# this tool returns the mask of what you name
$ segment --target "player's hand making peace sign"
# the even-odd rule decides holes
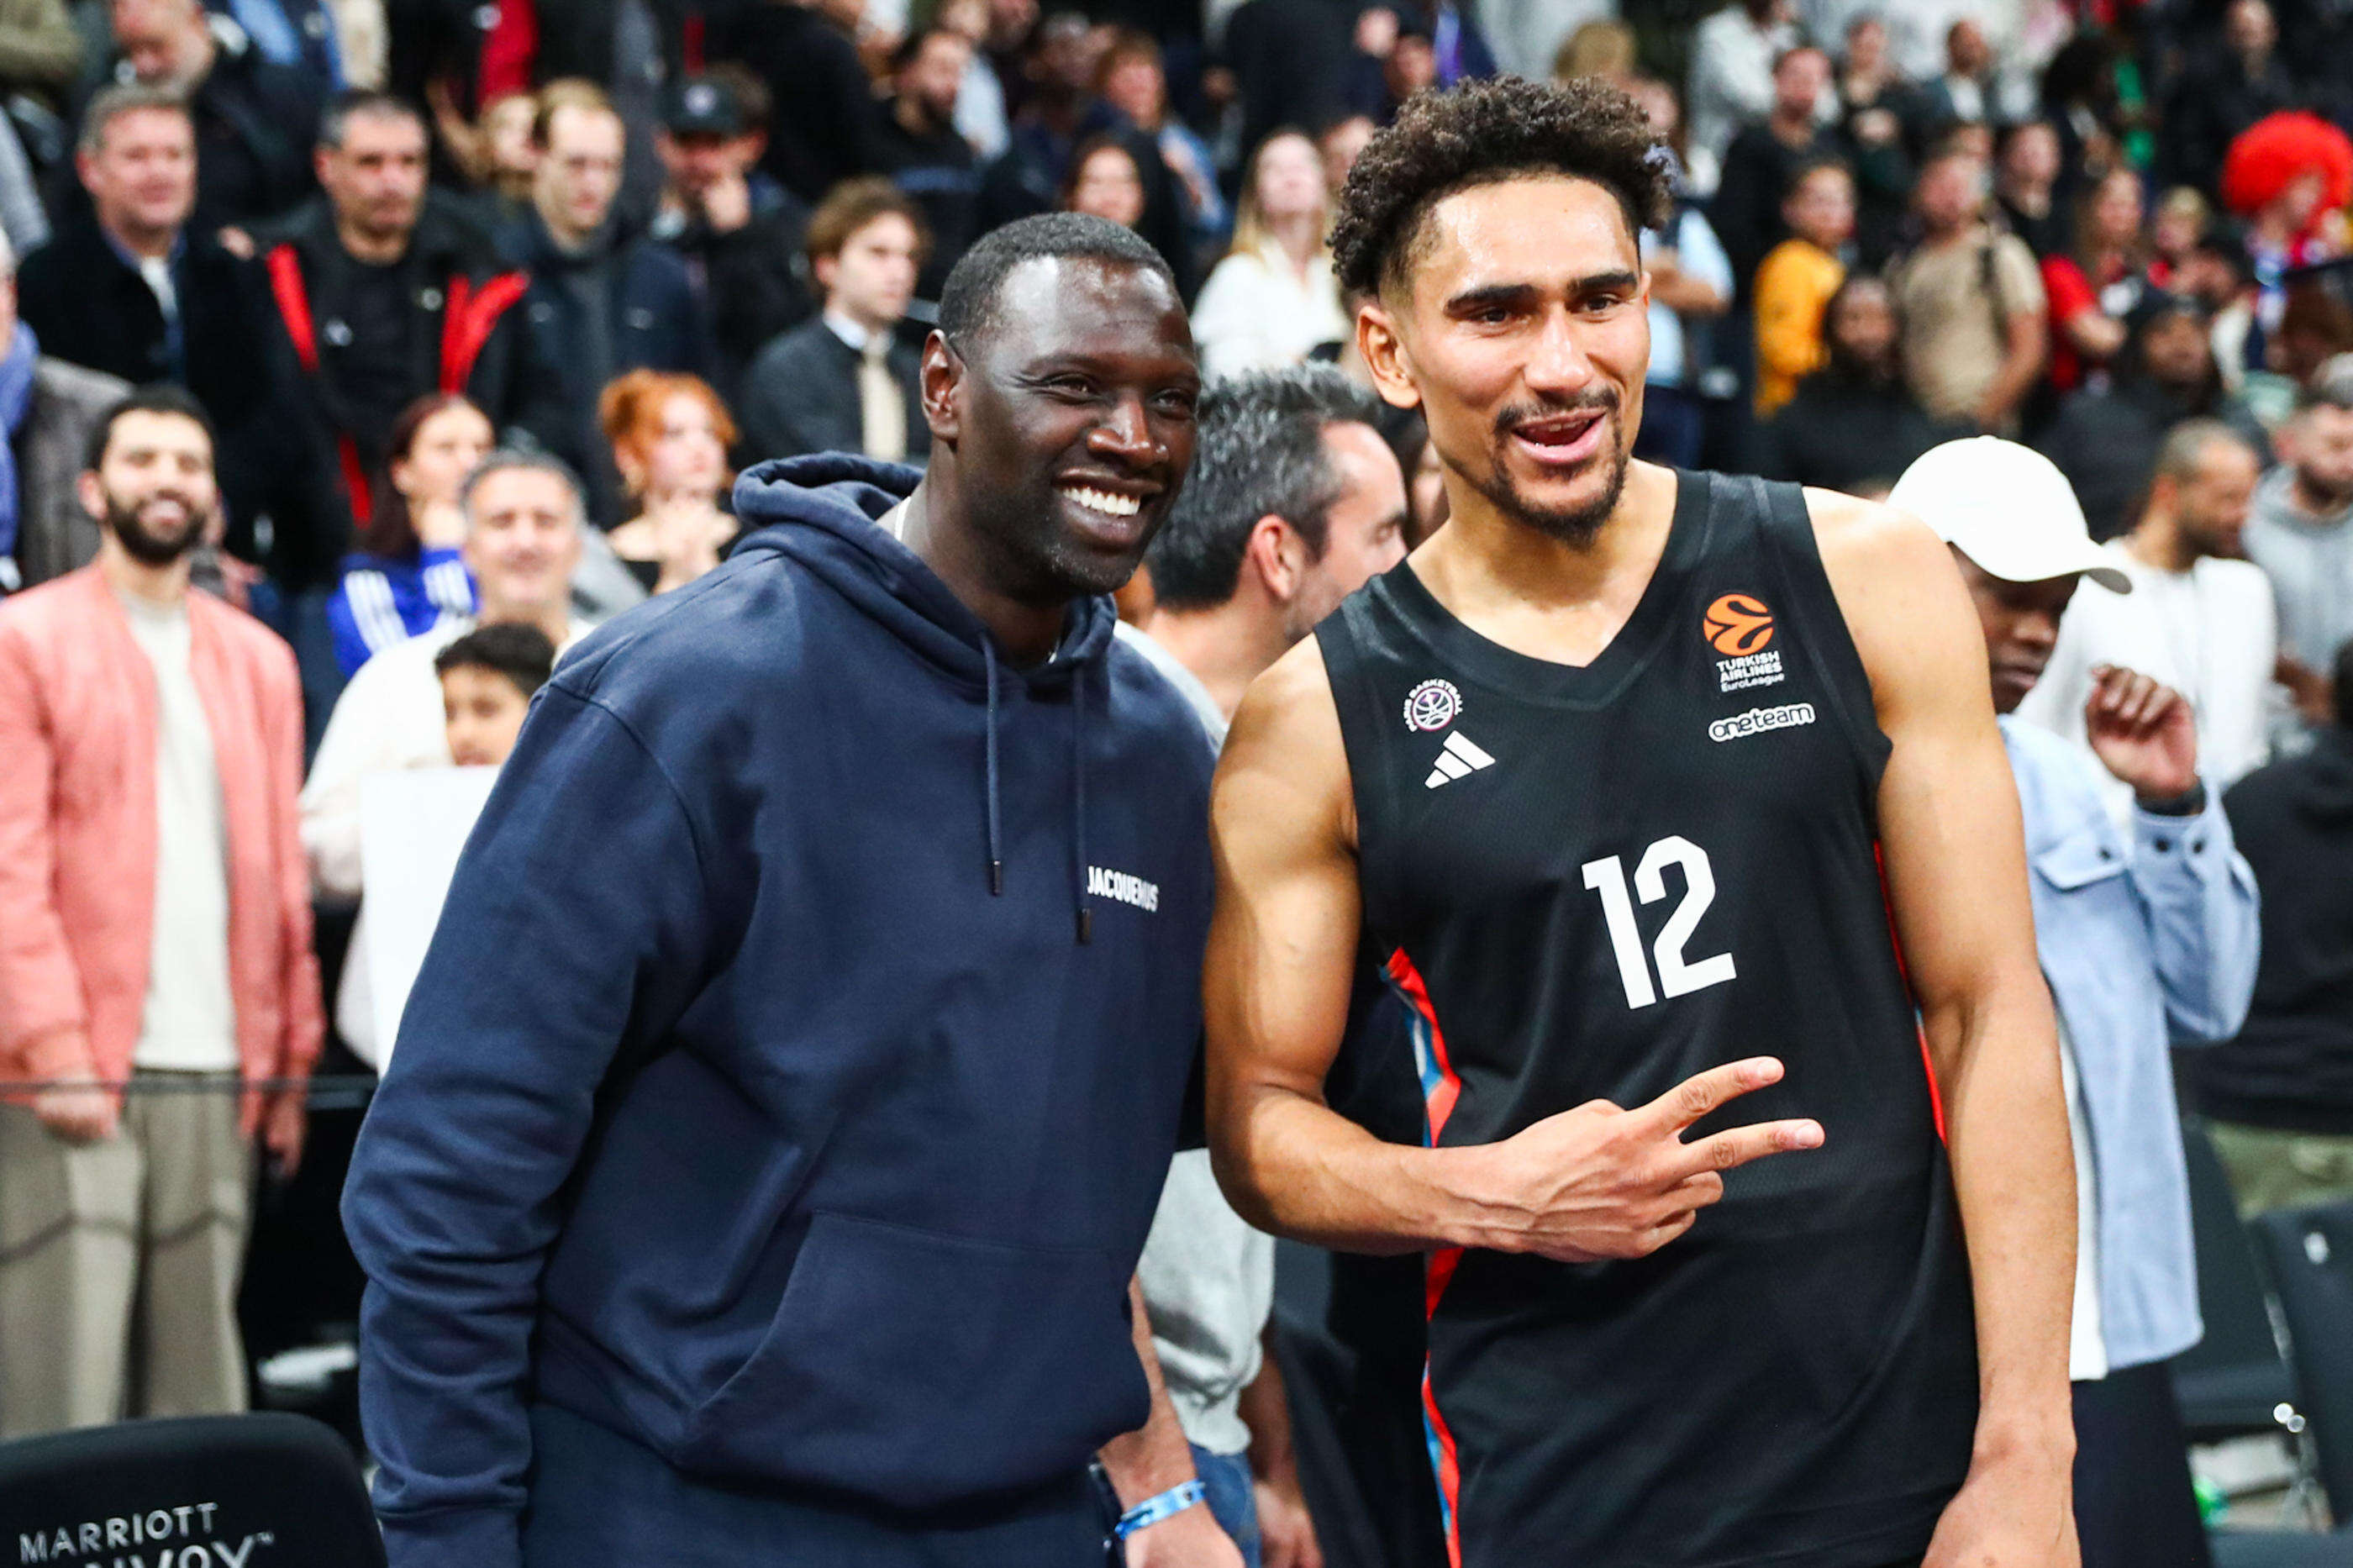
[[[1700,1209],[1716,1203],[1724,1194],[1723,1173],[1771,1154],[1820,1147],[1824,1131],[1811,1120],[1784,1121],[1733,1129],[1687,1142],[1683,1135],[1698,1121],[1739,1096],[1779,1081],[1784,1068],[1772,1058],[1737,1061],[1695,1075],[1649,1104],[1630,1110],[1599,1100],[1546,1119],[1491,1148],[1483,1187],[1504,1234],[1493,1246],[1567,1262],[1644,1257],[1691,1228]]]

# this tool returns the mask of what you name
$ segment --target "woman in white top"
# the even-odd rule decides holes
[[[1320,344],[1346,342],[1352,331],[1324,241],[1331,215],[1322,161],[1314,144],[1302,132],[1283,130],[1269,137],[1252,159],[1239,205],[1232,248],[1213,270],[1198,296],[1191,321],[1206,374],[1213,377],[1301,363]]]

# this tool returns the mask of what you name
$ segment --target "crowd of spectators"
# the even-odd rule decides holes
[[[946,270],[991,227],[1059,207],[1119,222],[1158,248],[1188,294],[1205,371],[1218,377],[1320,360],[1361,369],[1325,238],[1336,184],[1407,96],[1498,70],[1610,79],[1649,112],[1675,179],[1672,220],[1643,236],[1652,349],[1637,455],[1874,495],[1938,442],[1982,432],[2027,441],[2057,463],[2135,593],[2084,595],[2029,717],[2078,731],[2092,670],[2120,661],[2185,693],[2208,778],[2284,826],[2242,835],[2260,876],[2342,860],[2353,826],[2343,682],[2353,603],[2353,10],[2316,0],[1741,0],[1703,16],[1685,0],[1095,0],[1088,12],[1014,0],[5,0],[0,44],[0,598],[77,572],[105,547],[107,410],[141,386],[159,428],[196,422],[210,446],[194,591],[247,608],[291,648],[307,775],[298,808],[307,895],[330,912],[360,897],[359,785],[370,773],[498,758],[518,694],[596,622],[714,569],[734,536],[729,482],[753,462],[829,449],[922,462],[919,353]],[[2275,899],[2266,882],[2265,967],[2247,1045],[2211,1055],[2233,1121],[2327,1146],[2353,1194],[2353,1030],[2337,952],[2274,914],[2343,925],[2342,892]],[[1376,417],[1409,485],[1409,542],[1443,522],[1435,458],[1409,411]],[[377,1059],[362,964],[334,963],[330,1061]],[[0,1078],[43,1077],[24,1005],[0,966]],[[11,628],[46,680],[88,633],[56,606]],[[232,638],[257,669],[252,724],[276,735],[275,663]],[[267,762],[222,742],[221,776]],[[2,820],[0,861],[25,831]]]

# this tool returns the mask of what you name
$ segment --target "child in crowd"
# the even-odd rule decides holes
[[[501,766],[511,754],[533,695],[551,677],[556,650],[542,630],[522,623],[499,623],[482,626],[453,641],[436,657],[435,667],[443,692],[448,740],[453,761],[459,766]]]
[[[434,668],[442,691],[447,741],[452,762],[459,767],[501,766],[512,752],[534,694],[550,678],[556,657],[554,646],[539,627],[521,622],[497,622],[477,627],[453,640],[435,656]],[[393,1041],[378,1028],[375,960],[371,960],[371,907],[364,902],[354,925],[336,997],[335,1021],[338,1033],[357,1058],[381,1072]]]
[[[1855,202],[1852,176],[1842,163],[1827,160],[1809,165],[1794,179],[1783,204],[1783,216],[1793,235],[1771,250],[1758,268],[1754,293],[1757,366],[1755,408],[1760,417],[1774,414],[1793,395],[1799,380],[1824,363],[1822,328],[1824,308],[1844,279],[1845,268],[1841,257],[1853,234]]]

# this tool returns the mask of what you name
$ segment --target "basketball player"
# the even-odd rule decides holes
[[[1423,409],[1443,468],[1452,521],[1261,678],[1240,709],[1213,797],[1220,884],[1208,968],[1212,1147],[1235,1206],[1262,1227],[1338,1248],[1428,1254],[1424,1409],[1451,1561],[1461,1568],[2064,1568],[2074,1563],[2067,1344],[2075,1202],[2053,1021],[2034,957],[2016,797],[1990,708],[1982,636],[1947,550],[1916,521],[1860,500],[1630,462],[1649,351],[1637,234],[1667,213],[1666,176],[1641,110],[1613,89],[1497,80],[1415,100],[1355,165],[1334,234],[1343,287],[1369,293],[1357,340],[1384,397]],[[1416,1012],[1428,1148],[1384,1143],[1322,1103],[1357,953],[1378,964]]]

